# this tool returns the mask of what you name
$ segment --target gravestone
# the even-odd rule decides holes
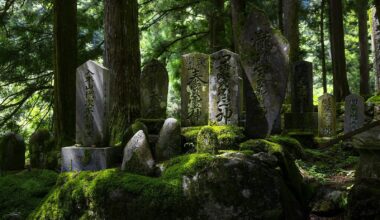
[[[313,68],[312,63],[305,61],[299,61],[294,64],[293,67],[291,85],[291,113],[285,113],[285,130],[290,133],[299,132],[304,132],[312,134],[317,130],[317,113],[314,113],[313,98]]]
[[[347,133],[355,130],[361,128],[364,124],[365,117],[364,108],[365,108],[364,103],[364,98],[359,95],[353,94],[351,94],[345,98],[345,112],[344,129],[344,133]]]
[[[374,66],[376,82],[376,91],[380,93],[380,24],[379,20],[376,15],[376,9],[374,6],[371,10],[371,22],[372,32],[371,36],[372,40],[372,49],[374,52]]]
[[[289,50],[289,46],[284,37],[279,32],[272,29],[270,22],[263,11],[253,8],[248,16],[244,25],[241,30],[239,42],[239,51],[241,58],[242,64],[248,79],[259,102],[259,106],[265,113],[265,117],[267,121],[257,132],[264,129],[265,135],[269,135],[272,131],[275,121],[280,113],[283,102],[284,102],[289,72],[289,60],[288,56]],[[248,114],[257,114],[257,112],[252,112],[247,110],[247,118],[252,117]]]
[[[106,68],[90,60],[77,68],[76,81],[76,143],[86,147],[95,146],[97,147],[106,146],[108,141],[108,125],[109,99],[110,73]]]
[[[141,114],[142,118],[149,118],[153,119],[160,118],[166,118],[166,114],[167,100],[169,80],[168,73],[165,67],[162,63],[157,60],[153,60],[146,64],[143,70],[140,78],[141,86]]]
[[[183,55],[182,58],[181,89],[181,118],[182,126],[193,126],[206,125],[208,124],[209,104],[209,55],[204,54],[200,53],[190,53],[192,54]]]
[[[299,61],[294,64],[292,86],[291,93],[292,91],[291,106],[291,111],[294,113],[298,113],[313,112],[313,70],[312,63],[305,61]]]
[[[238,125],[240,116],[240,81],[241,71],[239,55],[227,50],[221,50],[211,55],[210,58],[211,68],[209,86],[209,120],[212,125]]]
[[[334,96],[330,94],[325,94],[318,98],[318,132],[320,137],[334,137],[336,134],[336,105]]]
[[[15,133],[11,132],[5,134],[0,137],[0,171],[19,170],[20,170],[24,169],[25,163],[25,143],[23,138],[19,135]]]

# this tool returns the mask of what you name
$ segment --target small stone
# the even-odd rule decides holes
[[[128,143],[124,149],[123,160],[121,170],[139,174],[144,175],[150,175],[154,172],[155,164],[149,145],[147,138],[144,132],[141,130],[136,133]]]
[[[179,155],[181,152],[181,128],[179,123],[176,119],[172,118],[167,118],[169,119],[166,119],[164,124],[160,132],[158,140],[156,147],[156,157],[157,161],[164,161]]]
[[[218,152],[218,150],[219,144],[216,132],[211,128],[211,127],[207,126],[203,128],[202,128],[197,137],[197,153],[206,153],[217,154]]]

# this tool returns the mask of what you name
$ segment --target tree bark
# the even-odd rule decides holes
[[[287,39],[289,43],[290,47],[290,54],[289,56],[291,64],[295,63],[295,62],[299,61],[300,58],[299,53],[299,19],[298,15],[299,7],[299,1],[297,0],[282,0],[283,22],[283,33],[284,35]]]
[[[324,20],[325,14],[324,16],[325,8],[325,0],[323,0],[321,1],[321,5],[320,26],[320,35],[321,53],[322,71],[322,77],[323,91],[325,95],[327,92],[327,79],[326,60],[326,54],[324,40],[325,36],[324,27]]]
[[[279,30],[283,33],[284,32],[283,19],[284,14],[283,13],[283,0],[278,0],[278,26]]]
[[[231,0],[231,8],[232,22],[233,36],[234,48],[234,52],[239,54],[239,48],[240,28],[244,22],[244,20],[246,17],[246,4],[247,6],[246,0]]]
[[[346,96],[350,94],[346,70],[346,66],[345,51],[344,40],[343,17],[343,13],[342,0],[329,0],[330,24],[330,37],[331,49],[333,72],[334,96],[338,102],[343,101]]]
[[[224,19],[224,0],[211,0],[213,6],[211,12],[209,16],[209,21],[210,43],[210,49],[211,53],[218,51],[225,48],[226,47]]]
[[[54,46],[55,50],[54,59],[54,121],[54,128],[56,143],[58,148],[75,144],[75,127],[76,85],[77,50],[77,23],[76,19],[77,9],[77,4],[76,0],[54,0]]]
[[[376,80],[376,94],[380,94],[380,43],[379,34],[380,28],[380,24],[379,20],[380,16],[379,11],[380,13],[380,0],[374,0],[375,8],[376,9],[372,9],[371,21],[372,25],[372,45],[374,53],[374,68]]]
[[[363,97],[367,97],[370,95],[369,80],[369,57],[368,34],[368,30],[367,26],[368,16],[367,12],[368,8],[368,0],[357,0],[357,9],[359,29],[359,37],[360,59],[360,93]]]
[[[138,7],[137,0],[130,0],[126,1],[120,0],[104,0],[105,14],[105,28],[105,56],[104,58],[105,66],[111,70],[111,97],[110,132],[110,146],[118,144],[122,139],[123,134],[130,124],[140,116],[140,61],[139,35],[138,22]]]

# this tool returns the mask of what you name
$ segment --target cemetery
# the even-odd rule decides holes
[[[153,1],[116,1],[106,0],[102,3],[91,3],[81,0],[53,1],[48,8],[44,3],[21,3],[7,0],[0,7],[0,14],[16,20],[4,21],[9,27],[20,21],[15,17],[39,8],[42,15],[51,11],[47,27],[51,28],[52,47],[48,63],[38,60],[30,51],[22,56],[11,53],[4,39],[0,38],[0,45],[11,58],[0,52],[0,69],[15,65],[13,75],[0,73],[0,219],[268,219],[380,219],[380,24],[376,9],[380,7],[380,2],[358,1],[350,4],[346,1],[301,1],[290,0],[261,2],[257,1],[214,0],[187,4],[183,1],[160,3]],[[357,60],[350,59],[354,50],[345,51],[343,27],[352,30],[343,19],[355,19],[363,32],[363,15],[366,35],[372,34],[372,50],[367,39],[357,39]],[[306,19],[316,20],[323,31],[329,18],[329,44],[320,32],[313,32]],[[199,34],[179,35],[183,27],[195,29],[207,27],[206,38],[193,38]],[[33,64],[12,63],[6,59],[22,59],[17,56],[33,60]],[[34,66],[49,68],[40,75],[30,72]],[[278,6],[280,17],[270,12]],[[322,13],[308,14],[314,7]],[[313,45],[319,36],[323,45]],[[99,43],[93,51],[88,52],[95,42]],[[179,38],[169,42],[171,34]],[[351,14],[357,8],[358,18]],[[150,17],[151,12],[164,13]],[[7,35],[0,27],[0,36]],[[30,96],[21,97],[27,91]],[[313,53],[318,50],[317,59]]]

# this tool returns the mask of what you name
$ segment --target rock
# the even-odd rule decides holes
[[[169,80],[168,73],[166,69],[164,64],[159,61],[154,59],[149,62],[145,65],[140,77],[141,87],[141,116],[144,118],[154,118],[152,119],[161,118],[166,118],[167,97]]]
[[[128,143],[124,149],[122,167],[121,165],[121,170],[139,174],[144,175],[150,175],[154,172],[155,164],[149,145],[148,140],[144,132],[141,130],[136,133]]]
[[[160,132],[158,141],[156,147],[155,152],[157,162],[158,161],[162,161],[167,160],[180,154],[181,152],[181,128],[179,123],[176,119],[172,118],[167,118]]]
[[[198,134],[197,139],[197,148],[196,146],[197,153],[209,153],[214,154],[218,153],[219,144],[217,135],[212,128],[213,127],[208,126],[204,126]]]
[[[11,132],[9,132],[1,137],[0,140],[0,170],[20,170],[24,169],[25,165],[25,143],[23,138],[19,135],[15,133]]]
[[[148,129],[146,125],[140,121],[137,121],[134,123],[129,127],[128,128],[123,135],[123,137],[122,141],[121,146],[125,146],[128,142],[138,131],[142,130],[147,137],[148,135]]]
[[[40,129],[31,135],[29,142],[29,150],[31,167],[41,169],[51,169],[53,170],[57,168],[57,164],[58,160],[57,156],[58,152],[54,148],[54,140],[50,132],[46,129]]]
[[[310,205],[312,208],[311,212],[319,216],[327,216],[336,215],[345,211],[346,205],[347,193],[333,188],[321,187],[317,192],[315,196]]]
[[[348,199],[348,205],[349,219],[379,219],[380,215],[380,192],[379,188],[380,184],[380,179],[373,179],[367,178],[369,179],[363,179],[356,182],[354,186],[350,192]]]

